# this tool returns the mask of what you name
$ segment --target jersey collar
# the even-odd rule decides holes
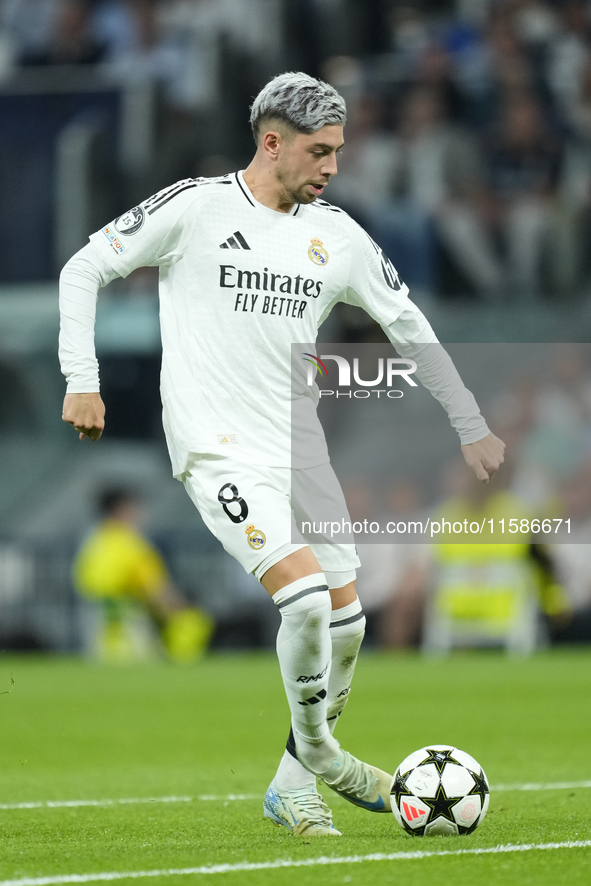
[[[298,215],[301,208],[301,204],[295,204],[290,213],[281,213],[268,207],[256,200],[249,188],[244,180],[243,169],[235,173],[235,179],[244,197],[248,202],[252,206],[258,210],[263,211],[275,217],[280,216],[288,217]]]

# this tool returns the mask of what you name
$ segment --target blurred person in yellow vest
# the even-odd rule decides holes
[[[537,526],[542,524],[544,515],[534,515],[526,504],[508,488],[498,485],[468,486],[452,466],[450,473],[455,490],[434,513],[431,522],[442,530],[432,538],[434,543],[435,583],[425,622],[424,645],[427,650],[445,651],[454,646],[503,645],[509,651],[524,655],[530,652],[542,641],[540,613],[553,618],[568,606],[563,590],[555,579],[544,543],[546,539]],[[499,481],[506,484],[510,474]]]
[[[164,653],[172,660],[186,662],[199,658],[205,650],[213,631],[213,622],[210,616],[200,609],[188,606],[174,585],[161,555],[139,530],[144,508],[136,493],[121,488],[105,489],[99,496],[98,507],[101,519],[79,549],[73,564],[73,577],[76,591],[95,604],[92,630],[87,644],[94,655],[105,661],[118,662],[149,658]]]

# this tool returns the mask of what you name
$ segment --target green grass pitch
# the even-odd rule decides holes
[[[274,654],[213,655],[186,669],[162,663],[124,667],[97,666],[74,658],[0,656],[0,783],[0,884],[95,882],[89,874],[120,882],[116,875],[143,872],[137,883],[283,886],[287,884],[380,884],[477,886],[591,883],[591,846],[459,854],[460,850],[591,841],[591,788],[579,784],[591,780],[591,651],[548,651],[522,661],[491,653],[466,653],[435,661],[416,656],[368,652],[360,658],[351,698],[336,734],[349,751],[391,772],[409,752],[429,743],[451,743],[471,753],[484,766],[492,786],[490,811],[481,828],[471,836],[418,838],[406,835],[389,815],[376,815],[353,807],[324,789],[343,838],[298,839],[262,820],[262,797],[281,754],[288,729],[288,713]],[[39,805],[49,801],[159,798],[151,802],[77,806]],[[548,785],[567,781],[575,786],[530,791],[505,788],[530,782]],[[361,857],[416,852],[419,856],[372,860]],[[317,862],[354,857],[358,861]]]

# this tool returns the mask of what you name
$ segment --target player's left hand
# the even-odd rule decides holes
[[[474,443],[462,445],[461,447],[464,458],[469,467],[473,470],[479,480],[483,483],[488,483],[504,461],[505,443],[490,432],[486,437]]]

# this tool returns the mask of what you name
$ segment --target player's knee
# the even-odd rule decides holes
[[[363,638],[365,632],[366,620],[359,598],[356,597],[351,603],[341,608],[333,610],[331,614],[331,636],[336,639],[338,638],[340,644],[346,643],[347,644],[354,639]]]
[[[321,631],[328,630],[331,617],[331,600],[325,578],[321,572],[300,579],[282,588],[273,595],[273,599],[280,611],[283,621],[297,621],[303,625],[310,631]]]

